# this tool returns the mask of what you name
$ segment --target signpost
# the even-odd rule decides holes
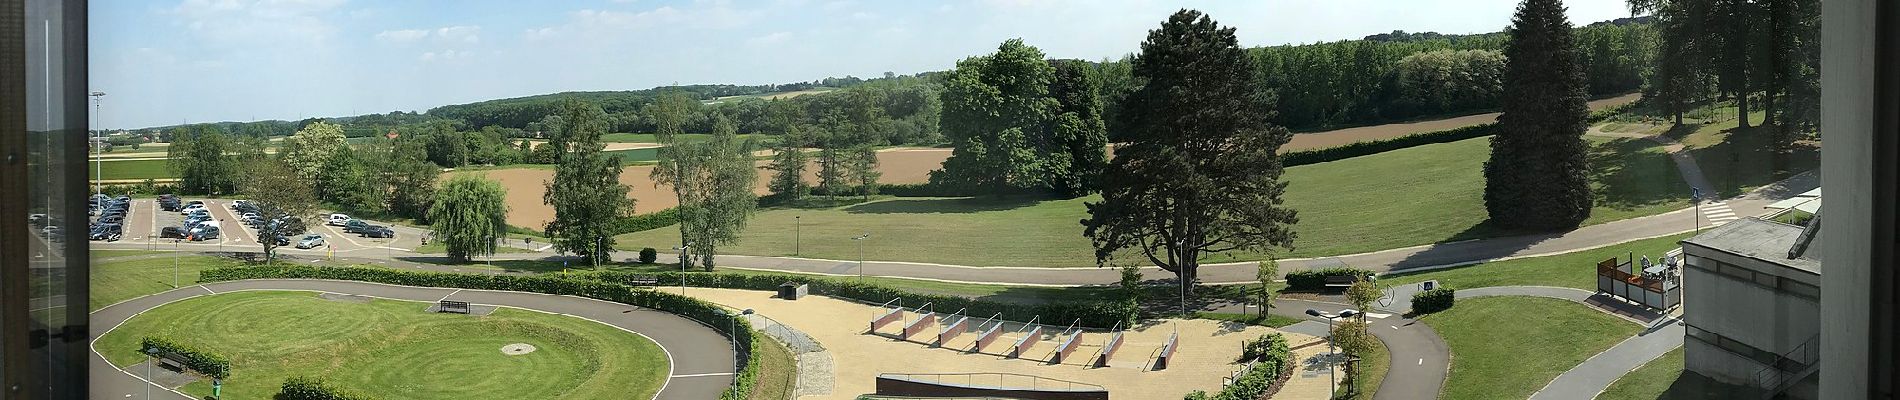
[[[1692,203],[1695,205],[1694,228],[1695,233],[1699,234],[1700,226],[1700,219],[1702,215],[1700,209],[1700,187],[1692,187]]]

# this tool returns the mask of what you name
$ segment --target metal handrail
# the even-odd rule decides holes
[[[1781,360],[1790,360],[1801,364],[1804,370],[1811,368],[1818,362],[1818,333],[1788,351],[1778,354],[1777,359],[1755,372],[1755,380],[1759,387],[1775,392],[1779,391],[1788,380],[1795,377],[1796,373],[1782,369]],[[1793,357],[1798,351],[1800,354],[1800,358]]]
[[[1105,387],[1092,384],[1024,374],[985,372],[983,373],[879,373],[878,378],[896,379],[924,383],[973,388],[1008,389],[1022,389],[1026,387],[1002,385],[1004,378],[1027,378],[1031,384],[1026,389],[1041,391],[1106,391]],[[982,385],[977,383],[979,377],[994,377],[996,385]],[[963,383],[956,383],[943,377],[963,377]],[[1045,387],[1044,382],[1062,385],[1058,387],[1053,385]],[[923,377],[929,377],[935,379],[920,379]]]

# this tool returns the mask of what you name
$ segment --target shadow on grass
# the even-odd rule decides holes
[[[1725,198],[1741,195],[1749,188],[1764,186],[1789,177],[1799,172],[1812,170],[1819,167],[1819,146],[1810,142],[1796,142],[1784,151],[1778,151],[1773,144],[1776,126],[1757,126],[1745,129],[1739,128],[1726,130],[1723,142],[1715,145],[1690,151],[1711,183],[1719,188],[1718,194]]]
[[[1662,400],[1705,400],[1751,398],[1766,398],[1764,391],[1754,388],[1725,384],[1691,371],[1682,371],[1669,386],[1657,399]]]
[[[1620,138],[1592,146],[1587,156],[1591,167],[1590,180],[1597,184],[1592,188],[1599,206],[1621,209],[1631,209],[1648,205],[1686,199],[1690,192],[1687,183],[1683,182],[1672,158],[1666,153],[1658,151],[1645,151],[1659,145],[1646,139]]]
[[[981,197],[925,199],[898,199],[861,204],[845,208],[847,212],[861,214],[903,214],[926,213],[968,213],[1011,210],[1031,206],[1048,198],[1027,196],[1010,196],[1008,197]]]
[[[1514,230],[1497,227],[1487,220],[1471,226],[1447,239],[1415,253],[1391,265],[1389,272],[1402,273],[1408,270],[1469,261],[1475,259],[1502,257],[1515,253],[1545,240],[1561,236],[1564,232],[1538,232]],[[1490,239],[1482,242],[1469,242],[1475,239]]]

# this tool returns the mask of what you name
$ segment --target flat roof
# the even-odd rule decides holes
[[[1733,221],[1706,231],[1682,242],[1783,266],[1819,274],[1821,270],[1821,260],[1809,256],[1819,252],[1809,251],[1800,258],[1788,258],[1789,251],[1799,240],[1804,228],[1751,217]]]

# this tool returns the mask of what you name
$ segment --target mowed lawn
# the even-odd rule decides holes
[[[89,175],[93,166],[97,164],[99,179],[108,180],[151,179],[162,179],[175,178],[179,177],[168,168],[168,160],[159,159],[121,160],[105,159],[104,161],[96,163],[88,161]]]
[[[1530,297],[1488,297],[1460,300],[1449,310],[1420,318],[1441,335],[1451,350],[1452,366],[1445,386],[1438,399],[1524,399],[1546,385],[1555,377],[1640,331],[1641,326],[1566,300]]]
[[[181,286],[189,286],[197,283],[200,271],[212,268],[238,266],[241,262],[233,259],[180,253],[175,257],[162,257],[100,263],[94,263],[89,274],[91,283],[89,300],[93,311],[127,300],[173,289],[174,275],[176,270],[176,282]]]
[[[1095,267],[1093,250],[1078,221],[1088,217],[1083,203],[1099,201],[1098,195],[1075,199],[1049,200],[1022,198],[889,198],[861,204],[819,209],[777,208],[758,213],[736,243],[720,248],[720,253],[858,260],[860,246],[849,238],[871,232],[862,249],[863,259],[983,266]],[[1288,168],[1286,204],[1299,211],[1298,237],[1287,257],[1329,256],[1511,234],[1484,224],[1482,165],[1488,157],[1489,139],[1482,138],[1428,145],[1338,161]],[[1599,202],[1587,224],[1660,213],[1688,206],[1686,187],[1656,143],[1631,140],[1593,140],[1593,160],[1602,166],[1595,174]],[[679,245],[677,226],[618,236],[618,248],[633,250],[645,247],[669,249]],[[1236,252],[1206,256],[1207,263],[1264,259],[1265,254]]]
[[[386,300],[354,301],[329,300],[310,292],[261,291],[228,293],[187,299],[147,311],[101,337],[93,346],[116,366],[125,367],[144,362],[138,344],[145,335],[161,337],[229,358],[232,365],[231,377],[224,381],[224,398],[269,399],[287,377],[304,376],[322,379],[336,387],[386,398],[516,399],[528,398],[601,399],[649,398],[658,390],[668,374],[668,359],[656,344],[640,336],[606,325],[572,317],[506,308],[484,318],[424,312],[425,303]],[[538,349],[525,355],[504,355],[499,349],[513,343],[528,343]],[[208,380],[185,385],[181,390],[198,397],[211,394]]]
[[[1389,286],[1407,285],[1429,280],[1436,280],[1447,286],[1460,289],[1500,286],[1548,286],[1595,290],[1595,263],[1612,258],[1627,260],[1632,254],[1639,258],[1646,256],[1659,263],[1664,253],[1679,246],[1678,242],[1693,235],[1688,233],[1657,238],[1632,241],[1596,249],[1557,255],[1525,258],[1476,264],[1462,267],[1407,274],[1392,274],[1380,278],[1380,283]]]

